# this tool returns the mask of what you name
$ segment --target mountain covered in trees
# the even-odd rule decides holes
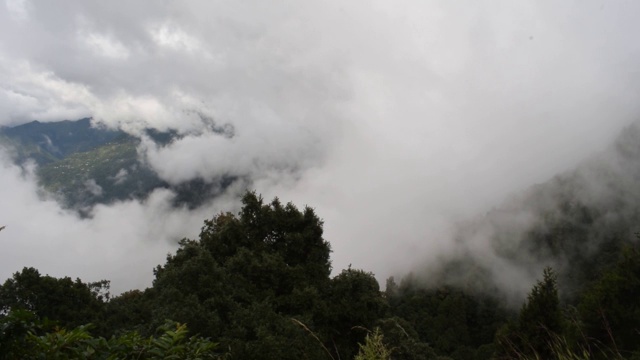
[[[92,283],[43,275],[33,268],[20,269],[0,287],[0,358],[56,358],[143,358],[173,358],[298,359],[640,359],[640,253],[637,234],[640,228],[640,126],[632,125],[608,149],[574,169],[507,199],[503,204],[459,226],[454,238],[459,250],[455,255],[386,282],[384,290],[366,269],[331,269],[329,239],[323,239],[323,223],[312,208],[300,209],[277,199],[266,201],[251,191],[244,196],[240,213],[222,213],[206,221],[198,238],[181,240],[179,249],[154,270],[155,278],[150,289],[135,289],[113,297],[108,294],[108,281]]]
[[[175,201],[177,205],[185,205],[196,207],[216,196],[235,179],[221,174],[222,183],[211,183],[199,178],[178,184],[171,184],[161,179],[146,162],[143,154],[138,151],[143,136],[163,147],[180,136],[176,131],[161,132],[154,129],[146,129],[136,136],[120,130],[113,130],[94,124],[90,118],[77,120],[44,123],[36,121],[13,127],[0,128],[0,145],[9,151],[15,163],[25,165],[31,160],[37,164],[37,175],[41,186],[50,194],[58,198],[67,207],[82,210],[99,203],[108,204],[118,200],[137,199],[145,199],[154,189],[167,188],[176,193]],[[226,131],[214,127],[213,131]]]

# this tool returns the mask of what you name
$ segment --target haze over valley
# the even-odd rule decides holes
[[[182,237],[195,237],[203,221],[219,211],[238,210],[238,195],[251,188],[267,198],[277,197],[313,207],[325,222],[325,237],[333,244],[333,268],[357,267],[372,270],[380,280],[457,251],[452,225],[487,211],[513,194],[550,178],[605,150],[618,134],[638,117],[635,25],[633,3],[576,2],[479,5],[405,1],[394,5],[365,2],[293,2],[284,4],[242,3],[89,4],[71,1],[53,4],[7,0],[0,12],[0,123],[5,126],[92,118],[93,126],[137,137],[135,159],[144,163],[164,185],[147,197],[122,195],[109,204],[87,203],[83,216],[55,198],[42,196],[35,174],[44,168],[37,161],[18,168],[12,161],[10,151],[3,151],[2,194],[3,252],[0,273],[6,277],[26,264],[47,273],[92,279],[110,278],[115,292],[150,284],[151,270]],[[174,189],[192,180],[211,185],[217,197],[196,207],[176,206]],[[170,143],[159,143],[146,134],[147,129],[176,135]]]

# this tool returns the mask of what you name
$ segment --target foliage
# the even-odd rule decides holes
[[[240,213],[221,213],[205,223],[197,240],[184,239],[175,253],[167,256],[166,263],[156,268],[153,286],[145,290],[132,290],[111,298],[108,281],[85,283],[77,279],[43,276],[35,268],[25,268],[0,285],[0,358],[102,359],[129,358],[213,358],[222,354],[216,349],[224,349],[226,357],[234,359],[382,359],[412,360],[445,359],[478,360],[495,358],[550,359],[634,358],[640,354],[638,343],[640,282],[640,254],[631,246],[620,253],[617,244],[599,249],[606,252],[604,263],[595,264],[591,283],[572,286],[571,295],[561,300],[556,273],[547,267],[520,309],[511,309],[495,297],[472,286],[453,286],[438,272],[427,282],[422,275],[408,274],[397,284],[394,279],[388,279],[386,291],[381,292],[375,276],[367,271],[348,268],[331,277],[330,244],[323,239],[323,224],[311,208],[298,209],[292,204],[282,204],[277,198],[268,203],[254,193],[246,193]],[[560,254],[574,248],[562,244],[563,235],[574,242],[587,228],[581,225],[576,228],[568,219],[577,217],[585,221],[598,216],[576,206],[567,206],[562,220],[549,220],[550,232],[530,233],[528,240],[545,241]],[[460,262],[450,262],[445,271],[461,276],[478,267]],[[482,271],[466,277],[468,283],[482,282]],[[613,253],[620,257],[616,263],[605,264]],[[197,336],[187,337],[187,326]],[[207,339],[216,339],[218,346]]]
[[[578,306],[585,336],[602,345],[625,354],[640,350],[639,338],[640,338],[640,292],[640,251],[634,248],[628,247],[623,252],[617,263],[606,272],[586,290]]]
[[[339,356],[349,358],[353,357],[358,351],[358,344],[363,342],[367,333],[364,329],[372,328],[379,318],[383,318],[387,311],[388,305],[381,295],[378,283],[373,274],[360,270],[349,269],[343,271],[331,280],[328,298],[328,311],[325,318],[327,326],[330,330],[328,336],[340,351]]]
[[[315,330],[317,320],[325,314],[327,306],[324,296],[328,291],[330,270],[329,245],[322,237],[322,223],[310,207],[300,211],[292,204],[283,205],[276,199],[267,205],[255,193],[247,193],[242,200],[244,205],[238,216],[227,213],[205,222],[199,240],[182,240],[179,251],[167,258],[167,263],[155,269],[156,278],[153,285],[154,298],[152,306],[154,319],[171,318],[187,323],[195,332],[221,340],[223,346],[230,348],[233,358],[324,358],[323,349],[304,331],[289,319],[294,316]]]
[[[565,320],[559,302],[556,276],[551,268],[545,268],[542,278],[532,289],[525,303],[520,311],[517,323],[512,323],[503,328],[497,336],[497,343],[500,353],[509,357],[537,355],[543,358],[552,358],[554,351],[553,346],[555,339],[564,334]]]
[[[27,312],[12,312],[1,320],[0,345],[0,359],[155,359],[219,359],[221,355],[217,350],[217,344],[207,339],[195,336],[189,337],[186,325],[168,321],[159,328],[160,334],[156,337],[144,338],[136,332],[131,332],[109,338],[97,337],[90,334],[91,325],[83,325],[70,330],[57,327],[50,329],[47,324],[34,321],[35,315]]]
[[[147,289],[146,291],[134,290],[128,291],[110,299],[105,305],[104,313],[109,315],[104,318],[103,324],[105,329],[105,335],[108,336],[122,332],[135,331],[147,336],[151,336],[153,332],[152,321],[152,289]]]
[[[364,344],[359,344],[359,351],[353,360],[390,360],[392,351],[388,349],[383,340],[383,335],[377,327],[373,332],[371,332],[366,335]]]
[[[31,312],[24,310],[14,310],[0,316],[0,359],[25,358],[24,353],[30,348],[26,337],[36,329],[36,316]]]
[[[395,316],[395,317],[381,319],[377,323],[381,332],[384,336],[383,342],[387,349],[393,350],[393,360],[425,360],[437,358],[435,350],[425,342],[421,341],[419,335],[407,320]]]
[[[79,278],[74,281],[67,277],[58,279],[47,275],[43,276],[35,268],[24,268],[21,272],[17,272],[0,287],[0,313],[7,313],[12,311],[23,310],[30,311],[40,320],[48,319],[57,321],[60,326],[69,327],[76,327],[87,323],[99,321],[103,316],[104,303],[108,298],[109,281],[104,281],[93,283],[82,283]]]
[[[410,274],[403,279],[398,286],[392,278],[387,281],[386,296],[391,307],[391,313],[406,324],[401,326],[409,333],[415,332],[417,344],[428,344],[438,354],[451,356],[457,358],[469,358],[488,359],[493,353],[491,348],[496,330],[503,324],[507,317],[507,311],[504,304],[489,296],[483,294],[467,292],[450,286],[442,286],[435,288],[426,288],[415,276]]]

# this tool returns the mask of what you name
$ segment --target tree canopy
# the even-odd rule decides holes
[[[630,247],[620,253],[616,264],[598,264],[604,271],[594,276],[590,283],[572,287],[583,290],[566,299],[561,298],[561,286],[554,270],[546,268],[520,308],[511,307],[494,294],[435,281],[426,286],[420,275],[408,274],[397,283],[390,277],[383,292],[373,273],[350,267],[331,276],[330,245],[323,237],[323,223],[312,208],[299,209],[291,203],[283,204],[277,198],[268,203],[251,191],[242,198],[243,207],[237,214],[221,213],[206,221],[197,239],[182,239],[176,252],[167,256],[165,263],[155,268],[153,286],[144,290],[132,290],[111,298],[108,280],[92,283],[40,274],[36,268],[24,268],[0,285],[0,358],[83,358],[90,359],[123,358],[135,352],[139,358],[216,358],[221,356],[231,359],[386,359],[407,360],[450,359],[479,360],[497,358],[573,358],[567,354],[580,354],[590,358],[631,358],[640,354],[638,338],[640,319],[637,299],[640,292],[640,257],[637,249]],[[455,262],[446,269],[459,271]]]

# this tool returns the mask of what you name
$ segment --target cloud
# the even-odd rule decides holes
[[[530,1],[519,4],[501,0],[490,5],[467,2],[401,0],[392,4],[381,1],[289,1],[278,4],[260,2],[116,2],[90,3],[69,0],[54,3],[27,3],[26,17],[14,22],[15,12],[0,12],[0,124],[9,125],[36,119],[46,121],[92,116],[98,122],[135,133],[146,127],[177,130],[184,136],[164,148],[146,141],[139,150],[163,179],[175,183],[198,177],[211,182],[223,174],[241,177],[263,194],[314,206],[325,220],[326,238],[333,243],[336,270],[351,264],[376,272],[381,277],[454,251],[451,235],[453,221],[483,211],[514,191],[545,180],[606,146],[625,124],[637,119],[639,86],[637,66],[640,46],[634,37],[639,26],[634,18],[640,4],[596,1]],[[130,219],[150,221],[139,212],[151,210],[152,202],[114,205],[138,214]],[[217,126],[233,126],[233,138],[210,131],[211,123]],[[100,207],[94,215],[107,225],[112,208]],[[67,214],[63,219],[86,229],[98,229]],[[151,235],[142,230],[141,239]]]
[[[184,55],[185,51],[189,55],[200,55],[209,58],[212,56],[205,48],[202,42],[198,39],[185,32],[181,27],[174,24],[166,23],[149,30],[151,36],[156,44],[160,47],[164,47],[174,51],[177,51]]]
[[[111,58],[124,60],[130,56],[128,49],[119,42],[105,35],[94,33],[87,34],[83,34],[82,39],[91,50],[100,55]]]
[[[28,19],[29,13],[29,9],[30,3],[26,0],[5,0],[5,5],[7,10],[12,18],[17,21],[24,21]]]
[[[28,120],[54,121],[62,119],[77,119],[91,115],[90,105],[96,102],[95,97],[91,94],[87,85],[68,81],[60,78],[50,71],[35,68],[26,60],[9,59],[0,53],[0,115],[2,119],[1,125],[15,125]]]
[[[115,185],[120,185],[125,182],[129,174],[128,170],[123,168],[121,168],[116,175],[113,176],[112,179]]]
[[[3,155],[0,164],[0,197],[4,206],[0,207],[0,220],[6,228],[2,233],[0,241],[3,250],[0,255],[0,278],[7,278],[24,267],[31,266],[53,276],[81,277],[85,281],[95,281],[106,278],[112,281],[112,292],[117,293],[134,288],[143,288],[150,285],[154,268],[163,262],[165,255],[175,249],[178,240],[184,237],[196,237],[203,220],[224,209],[231,209],[235,206],[227,199],[222,198],[216,206],[209,206],[194,211],[173,208],[171,201],[173,194],[166,190],[157,190],[144,202],[130,201],[120,202],[110,206],[98,206],[92,210],[91,218],[80,218],[76,212],[62,209],[55,200],[44,200],[37,195],[40,191],[34,178],[34,167],[25,171],[9,162],[8,158]]]
[[[95,179],[89,179],[84,183],[86,190],[94,196],[99,197],[103,194],[103,190],[101,186],[96,183]]]

